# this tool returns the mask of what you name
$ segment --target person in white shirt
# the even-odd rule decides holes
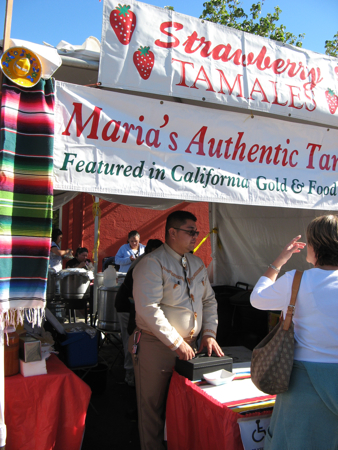
[[[266,435],[264,449],[273,450],[338,449],[338,328],[337,324],[338,314],[338,216],[330,215],[316,218],[307,227],[307,262],[311,263],[314,267],[304,272],[302,278],[297,298],[293,320],[294,324],[295,342],[294,364],[288,391],[278,395],[270,425]],[[295,271],[287,272],[277,280],[277,276],[283,265],[296,253],[300,252],[306,244],[298,240],[302,237],[298,235],[287,245],[258,281],[251,295],[251,304],[258,309],[283,311],[284,317],[291,297],[292,284]]]

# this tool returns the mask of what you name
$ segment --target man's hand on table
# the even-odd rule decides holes
[[[181,345],[175,350],[178,355],[180,360],[189,360],[194,358],[195,357],[195,353],[191,346],[184,341],[183,341]]]
[[[205,347],[207,348],[207,352],[208,356],[211,356],[213,351],[218,356],[224,356],[224,354],[222,350],[214,338],[210,336],[206,335],[204,335],[202,339],[200,347],[197,353],[200,353],[203,349]]]

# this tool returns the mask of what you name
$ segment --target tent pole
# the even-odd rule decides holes
[[[212,265],[213,271],[213,284],[217,284],[217,257],[216,259],[217,251],[217,243],[218,237],[217,233],[212,233],[210,237],[211,237],[212,249],[212,261],[213,267]],[[215,203],[210,203],[210,216],[211,220],[210,229],[212,230],[217,227],[216,222],[216,212]]]
[[[6,448],[6,429],[4,412],[5,408],[5,391],[4,368],[4,322],[0,323],[0,362],[1,366],[0,373],[0,449],[2,450]],[[7,50],[9,46],[11,26],[12,20],[13,4],[13,0],[6,0],[6,8],[4,28],[3,43],[3,51]],[[2,71],[0,71],[0,95],[2,91],[3,75]]]
[[[4,344],[5,346],[4,339],[4,322],[0,323],[0,363],[2,368],[0,371],[0,449],[2,450],[6,448],[6,429],[4,413],[5,405],[5,391],[4,368]]]
[[[13,6],[13,1],[15,0],[6,0],[5,21],[4,25],[3,46],[3,53],[9,47],[10,35],[12,18]],[[0,91],[1,91],[3,79],[3,74],[1,70],[0,72]]]
[[[98,239],[99,223],[99,218],[98,214],[95,215],[94,224],[94,240],[95,244],[94,265],[94,282],[93,303],[93,309],[94,317],[97,311],[97,283],[98,261],[98,248],[96,244]],[[95,203],[99,203],[99,197],[95,197]]]

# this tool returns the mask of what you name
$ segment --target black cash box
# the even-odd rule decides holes
[[[177,356],[175,367],[176,372],[192,381],[202,380],[204,374],[212,373],[212,372],[223,369],[232,372],[232,367],[233,359],[225,354],[223,357],[218,357],[213,353],[210,357],[205,353],[201,353],[196,355],[196,357],[191,360],[186,361],[180,360]]]

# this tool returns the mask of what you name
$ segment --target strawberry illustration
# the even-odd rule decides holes
[[[133,58],[133,62],[141,77],[145,80],[149,78],[154,65],[155,59],[155,57],[152,51],[150,51],[150,47],[144,47],[140,46],[138,50],[134,53]]]
[[[110,23],[117,37],[121,44],[125,45],[129,44],[133,33],[136,27],[136,18],[135,14],[131,11],[129,11],[130,7],[129,5],[123,5],[119,4],[110,14]]]
[[[337,96],[332,89],[328,88],[328,89],[325,93],[326,98],[329,108],[330,113],[333,114],[335,113],[338,107],[338,98]]]

